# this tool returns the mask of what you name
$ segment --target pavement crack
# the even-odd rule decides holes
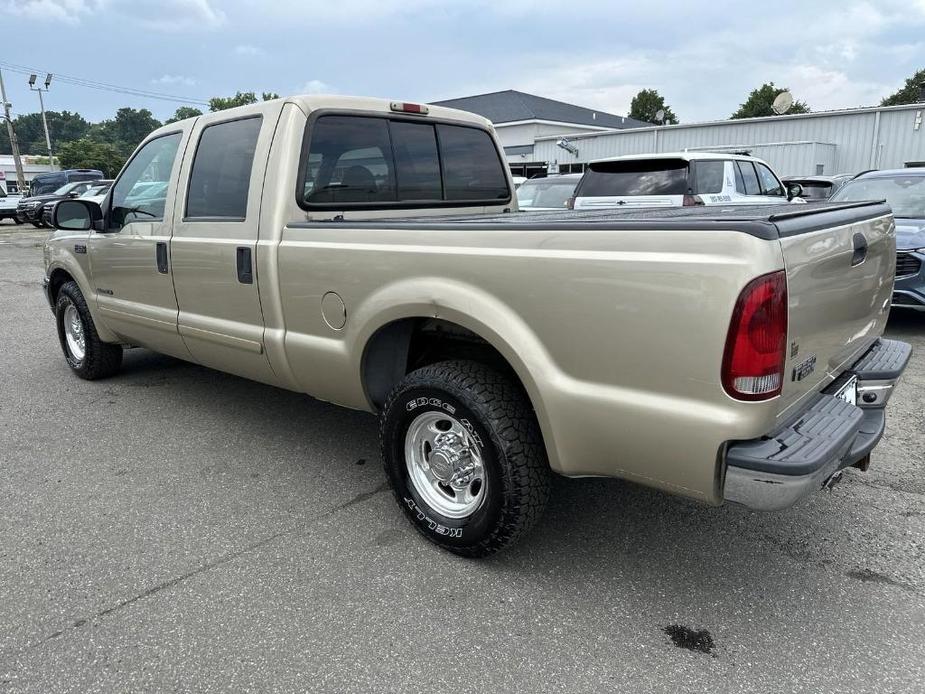
[[[371,491],[361,493],[349,500],[335,507],[331,512],[335,512],[363,502],[391,488],[387,480]]]
[[[317,516],[306,523],[277,532],[247,545],[241,549],[231,552],[182,574],[148,588],[116,604],[95,613],[91,616],[77,619],[66,627],[56,631],[27,647],[27,651],[38,647],[65,634],[68,630],[82,627],[89,623],[105,618],[126,608],[142,600],[197,576],[228,563],[246,554],[268,545],[281,538],[294,533],[308,525],[342,510],[364,502],[390,488],[387,480],[370,491],[361,493]]]

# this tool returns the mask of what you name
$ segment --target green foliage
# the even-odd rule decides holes
[[[237,91],[234,96],[228,97],[214,97],[209,100],[209,105],[210,111],[214,112],[246,105],[253,104],[259,102],[254,91],[244,92]],[[263,92],[261,95],[261,100],[266,101],[273,99],[279,98],[278,94],[271,92]]]
[[[121,169],[127,158],[123,153],[112,144],[96,141],[89,138],[83,138],[63,144],[56,156],[61,167],[65,169],[76,168],[90,168],[102,170],[106,177],[114,177]]]
[[[764,84],[750,93],[748,98],[730,118],[735,119],[772,116],[779,115],[774,113],[772,106],[774,99],[784,91],[788,91],[787,87],[778,87],[772,82]],[[786,114],[798,114],[811,112],[809,107],[804,101],[794,100],[793,104]]]
[[[891,106],[918,103],[922,101],[922,87],[925,82],[925,68],[917,71],[914,75],[907,79],[904,86],[896,92],[888,97],[884,98],[881,102],[881,106]]]
[[[165,125],[182,120],[195,117],[202,115],[202,111],[196,108],[184,106],[177,109],[173,117],[170,118],[165,121]]]
[[[254,92],[242,92],[238,91],[233,97],[214,97],[209,100],[209,107],[212,112],[223,110],[256,103],[257,99]]]
[[[85,136],[90,125],[84,118],[77,113],[72,113],[68,111],[47,111],[46,115],[53,148],[55,152],[62,143]],[[13,119],[13,123],[17,136],[22,154],[39,155],[47,155],[47,149],[41,113],[30,113],[21,115]],[[6,134],[5,125],[0,127],[0,154],[11,154],[11,146]]]
[[[662,122],[665,124],[678,124],[679,120],[670,108],[665,103],[665,99],[654,89],[643,89],[632,100],[628,116],[635,119],[650,123],[657,123],[656,114],[659,110],[664,110],[664,118]]]

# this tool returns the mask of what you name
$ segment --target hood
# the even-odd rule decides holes
[[[925,248],[925,219],[905,219],[901,218],[896,220],[896,246],[898,250],[908,250],[920,248]]]
[[[55,201],[60,199],[64,199],[66,196],[51,194],[46,194],[42,195],[25,198],[19,200],[23,203],[46,202]]]

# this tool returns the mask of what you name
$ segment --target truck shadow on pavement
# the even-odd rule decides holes
[[[302,395],[266,386],[142,350],[127,351],[123,373],[105,384],[121,392],[120,405],[140,393],[135,388],[159,388],[155,397],[168,399],[171,407],[194,410],[202,428],[232,431],[246,429],[255,449],[274,462],[258,471],[271,484],[290,484],[292,473],[331,500],[329,512],[357,514],[356,524],[377,525],[377,551],[412,553],[431,552],[468,576],[502,572],[523,582],[562,581],[579,589],[592,583],[644,592],[651,596],[672,596],[669,604],[708,605],[717,600],[767,601],[768,596],[798,589],[821,595],[831,589],[831,580],[921,595],[921,550],[901,543],[884,550],[878,538],[903,536],[906,522],[922,523],[925,509],[921,495],[903,495],[858,483],[865,473],[849,470],[847,480],[830,492],[819,493],[800,506],[775,514],[761,514],[730,505],[715,508],[618,480],[554,478],[551,501],[541,524],[517,545],[490,560],[475,562],[448,557],[415,535],[388,493],[379,460],[376,420],[371,414],[343,409]],[[224,460],[222,473],[244,479],[257,477],[254,459],[246,450],[238,461],[233,454]],[[247,495],[246,483],[237,494]]]

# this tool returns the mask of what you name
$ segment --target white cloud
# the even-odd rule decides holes
[[[248,57],[257,57],[267,55],[263,49],[253,45],[247,44],[240,44],[234,47],[234,52],[236,55]]]
[[[298,94],[329,94],[335,91],[332,86],[320,80],[313,79],[304,83],[301,87],[296,90]]]
[[[103,13],[116,14],[128,21],[152,29],[166,31],[209,29],[222,25],[226,20],[226,13],[214,6],[214,0],[8,0],[0,11],[0,15],[5,12],[35,20],[46,20],[78,23],[86,17]]]
[[[97,10],[101,3],[97,0],[11,0],[0,9],[0,14],[6,13],[34,20],[41,20],[62,21],[68,23],[78,23],[83,16]]]
[[[155,79],[151,79],[150,82],[157,85],[176,85],[193,86],[197,84],[196,80],[192,78],[180,75],[175,75],[165,74],[160,77]]]

